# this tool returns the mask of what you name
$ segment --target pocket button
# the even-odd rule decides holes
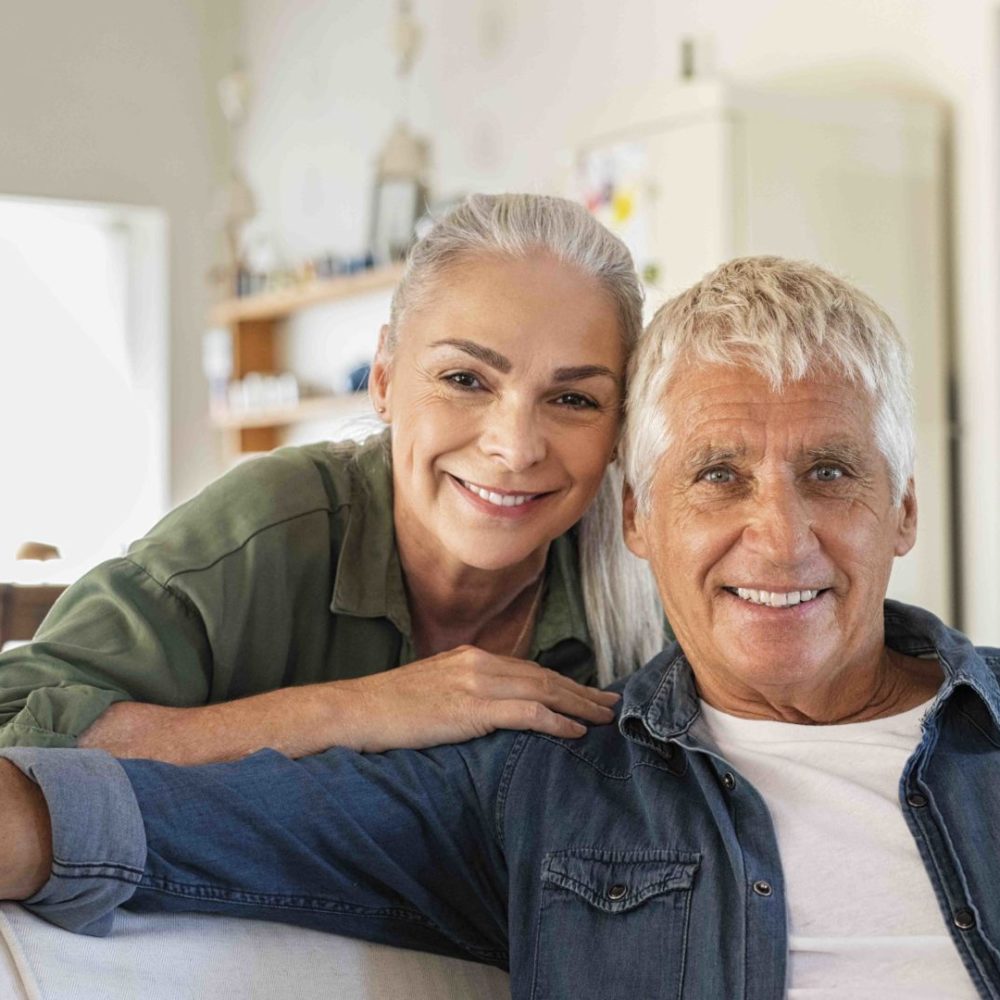
[[[607,891],[607,898],[612,901],[619,901],[627,895],[627,887],[622,884],[613,884]]]

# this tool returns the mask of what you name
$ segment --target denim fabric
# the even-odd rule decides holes
[[[770,1000],[784,996],[787,940],[782,870],[770,817],[758,793],[745,781],[722,783],[729,766],[691,730],[700,712],[690,669],[676,644],[627,681],[618,726],[595,727],[580,741],[506,732],[458,746],[366,756],[339,750],[294,762],[268,750],[240,762],[183,769],[146,761],[125,761],[109,770],[105,797],[120,798],[125,815],[138,802],[148,844],[144,872],[127,906],[141,910],[202,910],[278,920],[508,966],[515,998],[661,998]],[[945,922],[981,996],[1000,998],[1000,878],[994,859],[1000,820],[1000,686],[1000,650],[978,649],[925,611],[886,602],[886,642],[902,652],[940,657],[946,678],[924,725],[924,736],[900,778],[900,803],[926,865]],[[39,775],[54,816],[81,808],[74,754]],[[44,898],[32,903],[36,912],[73,928],[79,920],[92,929],[112,900],[102,887],[113,869],[103,867],[74,887],[97,901],[90,913],[49,914]],[[123,832],[108,839],[103,864],[132,866],[142,837]],[[79,860],[65,839],[59,849],[63,862]],[[85,828],[79,850],[94,850]],[[64,876],[56,869],[47,891]]]

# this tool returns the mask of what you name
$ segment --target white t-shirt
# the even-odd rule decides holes
[[[788,1000],[891,1000],[948,1000],[978,996],[949,934],[898,799],[899,777],[921,738],[920,721],[930,702],[902,714],[871,721],[836,725],[803,725],[737,718],[702,703],[704,724],[725,759],[761,794],[773,818],[785,880],[789,935]]]

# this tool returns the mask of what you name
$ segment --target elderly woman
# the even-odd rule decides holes
[[[268,746],[295,758],[336,745],[371,751],[463,740],[499,728],[525,728],[560,736],[581,735],[584,722],[607,723],[617,696],[584,686],[629,672],[662,645],[662,615],[645,570],[624,550],[620,527],[620,475],[614,460],[622,412],[625,368],[641,326],[641,293],[627,249],[579,207],[560,198],[476,195],[441,221],[413,249],[381,335],[369,391],[388,432],[359,446],[323,444],[283,450],[234,470],[163,520],[125,556],[94,569],[62,596],[31,645],[0,655],[0,745],[84,746],[182,764],[234,759]]]

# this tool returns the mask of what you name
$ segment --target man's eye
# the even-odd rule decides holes
[[[716,485],[726,485],[731,483],[736,479],[733,470],[726,468],[712,468],[702,473],[700,479],[705,482]]]
[[[444,381],[461,389],[471,390],[482,388],[480,381],[476,376],[468,372],[455,372],[444,377]]]
[[[575,409],[593,409],[597,408],[597,403],[588,397],[578,393],[572,392],[562,394],[556,398],[556,402],[560,405]]]
[[[841,467],[834,465],[821,465],[816,467],[812,470],[816,479],[822,482],[832,482],[838,480],[843,477],[844,471]]]

